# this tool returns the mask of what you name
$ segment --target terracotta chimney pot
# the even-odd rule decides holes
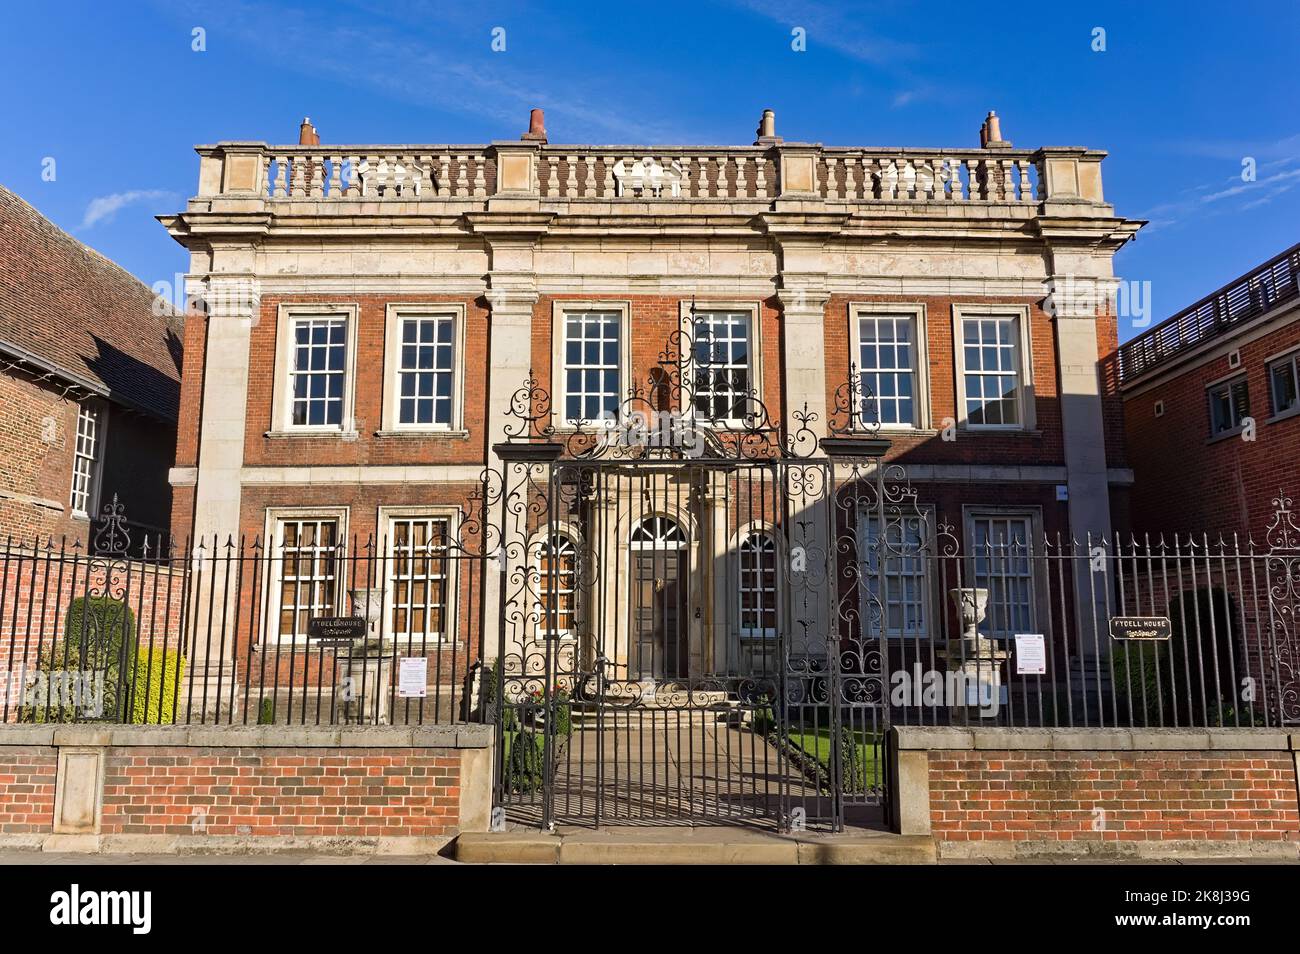
[[[300,126],[299,145],[310,146],[318,146],[320,142],[317,131],[311,123],[309,117],[305,117]]]
[[[544,112],[542,108],[533,108],[530,112],[529,130],[521,136],[522,140],[530,141],[547,142],[547,134],[544,123]]]

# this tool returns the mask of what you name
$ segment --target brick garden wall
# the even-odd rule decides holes
[[[52,825],[57,762],[56,749],[43,746],[7,746],[0,743],[0,834],[31,834],[49,831]]]
[[[457,753],[413,749],[175,748],[108,748],[103,791],[102,834],[171,835],[194,834],[297,837],[433,837],[453,834],[457,831],[461,761]]]
[[[461,831],[487,831],[492,801],[493,729],[488,724],[439,727],[348,726],[171,727],[82,725],[0,725],[0,848],[94,851],[205,852],[318,848],[330,851],[423,853],[437,851]]]
[[[939,750],[930,753],[931,821],[934,836],[941,841],[993,842],[998,841],[1111,842],[1156,841],[1299,841],[1300,832],[1294,760],[1289,753],[1226,751],[1111,752]]]

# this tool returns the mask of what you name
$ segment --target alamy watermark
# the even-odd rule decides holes
[[[0,706],[38,710],[43,709],[61,712],[73,711],[82,718],[94,719],[102,717],[105,710],[106,670],[56,670],[52,671],[19,669],[6,671],[0,678]]]
[[[1104,311],[1121,318],[1129,319],[1133,327],[1140,328],[1150,325],[1153,313],[1152,298],[1152,284],[1149,280],[1101,279],[1082,277],[1067,274],[1058,279],[1050,279],[1043,283],[1046,293],[1044,308],[1050,315],[1094,315]]]

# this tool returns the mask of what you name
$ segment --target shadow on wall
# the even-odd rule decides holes
[[[143,362],[96,335],[97,355],[86,364],[108,385],[113,406],[104,433],[103,465],[99,497],[103,503],[117,496],[130,520],[156,533],[169,528],[172,493],[167,474],[175,459],[180,380]],[[177,335],[168,328],[166,346],[179,375],[182,345]]]

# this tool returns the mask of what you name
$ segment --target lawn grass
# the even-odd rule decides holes
[[[879,763],[882,747],[880,734],[855,730],[844,730],[845,739],[852,739],[852,750],[845,759],[846,768],[852,772],[852,778],[846,777],[840,782],[846,792],[865,792],[883,784],[883,771]],[[792,726],[788,735],[789,742],[817,761],[823,770],[828,773],[832,755],[832,733],[829,727],[810,727]]]

